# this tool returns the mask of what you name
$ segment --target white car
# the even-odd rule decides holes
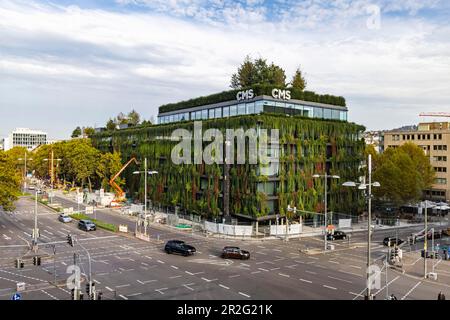
[[[64,223],[69,223],[73,220],[72,219],[70,216],[64,214],[60,214],[58,218],[58,220]]]

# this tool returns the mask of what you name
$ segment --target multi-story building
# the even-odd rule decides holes
[[[103,151],[121,151],[124,163],[134,157],[143,165],[143,159],[147,157],[149,170],[154,170],[159,173],[148,178],[148,193],[152,203],[170,207],[176,206],[188,212],[210,217],[229,215],[255,221],[262,221],[285,215],[289,205],[310,214],[323,211],[324,195],[324,179],[314,179],[312,175],[326,173],[340,176],[341,180],[331,179],[328,184],[328,209],[335,212],[358,213],[364,206],[364,199],[357,189],[341,187],[341,182],[358,179],[364,152],[363,126],[347,122],[347,109],[344,98],[286,89],[255,87],[244,90],[234,90],[159,107],[158,125],[146,125],[114,131],[97,132],[92,137],[93,145]],[[279,143],[270,145],[270,153],[277,156],[278,161],[269,165],[249,162],[249,143],[240,153],[245,155],[245,162],[226,164],[202,162],[177,164],[171,158],[173,149],[179,142],[172,138],[173,131],[181,128],[193,133],[198,124],[202,130],[216,129],[224,135],[227,129],[254,129],[261,141],[260,129],[277,129],[279,133]],[[127,193],[132,197],[143,197],[143,178],[132,174],[137,169],[131,166],[124,171]],[[194,132],[192,141],[193,147],[188,156],[194,158],[198,153]],[[202,141],[200,145],[204,149],[212,142]],[[239,152],[235,147],[235,156]]]
[[[33,130],[26,128],[17,128],[11,132],[5,140],[4,145],[4,150],[6,151],[14,147],[18,146],[25,147],[29,150],[32,150],[40,145],[47,144],[47,133],[37,130]]]
[[[372,145],[377,153],[382,153],[384,150],[384,131],[368,131],[364,133],[364,138],[366,145]]]
[[[417,127],[412,130],[395,130],[384,133],[384,144],[385,148],[394,148],[408,142],[414,143],[423,148],[425,154],[429,157],[431,165],[435,168],[436,176],[435,181],[430,189],[424,191],[426,198],[440,201],[443,200],[450,200],[450,122],[433,122],[429,123],[420,123]]]

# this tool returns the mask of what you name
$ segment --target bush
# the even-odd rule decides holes
[[[96,224],[97,227],[102,229],[114,232],[116,232],[118,231],[118,227],[116,225],[104,222],[96,219],[92,219],[90,216],[83,214],[75,213],[77,214],[72,214],[69,216],[76,220],[82,220],[84,219],[89,220]]]

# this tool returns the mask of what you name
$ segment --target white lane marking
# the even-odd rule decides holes
[[[135,294],[130,294],[126,296],[128,297],[132,297],[143,294],[141,293],[133,293]]]
[[[160,293],[160,294],[164,294],[163,291],[169,289],[167,288],[159,288],[161,289],[156,289],[154,290]]]
[[[146,258],[151,259],[153,258],[149,256],[145,256]]]
[[[157,260],[158,263],[164,264],[166,262],[160,261],[162,260]]]
[[[323,287],[334,290],[337,290],[337,288],[330,286],[326,285],[323,285]]]
[[[397,276],[389,282],[388,283],[387,285],[389,286],[389,285],[401,277],[399,276]],[[386,285],[385,285],[380,289],[374,294],[376,295],[386,288]]]
[[[207,282],[210,282],[218,280],[217,278],[213,279],[209,279],[202,277],[201,279]]]
[[[23,232],[26,236],[31,237],[31,234],[28,233],[24,231]]]
[[[280,268],[281,267],[277,267],[275,268],[271,268],[270,271],[279,270]]]
[[[414,287],[409,290],[401,299],[402,300],[403,300],[415,290],[422,282],[420,281],[415,285],[414,286]]]
[[[180,269],[176,266],[171,265],[171,267],[175,269]]]
[[[266,249],[266,247],[262,246],[257,246],[257,247],[262,249]]]
[[[62,265],[67,266],[67,265],[63,260],[61,263]]]
[[[219,286],[225,289],[229,290],[230,288],[224,285],[220,284],[219,285]]]
[[[262,268],[257,268],[262,271],[268,272],[269,270]]]
[[[298,266],[298,264],[294,264],[292,265],[286,266],[286,268],[293,268],[297,266]]]
[[[262,272],[260,271],[253,271],[255,272],[251,272],[251,274],[254,274]]]
[[[290,276],[282,273],[278,273],[278,275],[285,277],[290,277]]]
[[[187,284],[183,284],[183,286],[192,291],[196,290],[194,289],[189,286],[196,284],[194,283],[191,283]]]
[[[251,267],[250,266],[249,264],[241,263],[240,264],[247,267]]]
[[[274,251],[278,252],[282,252],[282,250],[276,249],[271,249]]]
[[[314,274],[314,275],[318,273],[312,271],[306,270],[305,271],[307,273]]]
[[[49,293],[44,290],[42,290],[40,291],[44,293],[50,297],[55,300],[59,300],[59,299]]]
[[[148,264],[144,262],[141,262],[142,265],[148,266]]]
[[[238,274],[237,275],[233,275],[229,276],[229,278],[233,278],[241,276]]]
[[[67,235],[63,232],[58,230],[57,232],[63,235]]]
[[[47,230],[42,230],[48,234],[53,235],[55,235],[53,233]]]
[[[178,276],[173,276],[169,277],[170,279],[174,279],[182,277],[181,275],[176,275]]]
[[[362,267],[353,265],[349,265],[350,267],[358,269],[362,269]]]
[[[348,283],[352,283],[352,281],[350,281],[343,279],[331,276],[329,276],[327,277],[335,280],[342,281]]]
[[[260,252],[259,251],[255,252],[255,253],[263,255],[268,255],[266,253]]]
[[[155,282],[158,280],[149,280],[145,281],[137,280],[137,282],[143,285],[147,284],[148,283]]]
[[[114,290],[107,286],[105,286],[106,289],[112,292],[113,290],[114,292]]]
[[[320,258],[308,256],[307,258],[315,260],[318,260]]]
[[[121,294],[118,296],[125,300],[127,300],[129,299],[125,296]]]
[[[123,284],[125,285],[120,285],[114,286],[117,288],[121,288],[130,286],[130,284]]]
[[[238,292],[239,294],[248,298],[250,298],[250,295],[240,292]]]
[[[3,233],[3,238],[6,240],[11,240],[11,238],[4,234]]]
[[[303,282],[311,283],[313,282],[305,279],[300,278],[299,280]]]
[[[346,271],[342,270],[337,270],[340,272],[344,273],[349,274],[360,277],[364,277],[362,275]]]
[[[336,261],[331,261],[330,259],[329,263],[340,264],[340,263]]]

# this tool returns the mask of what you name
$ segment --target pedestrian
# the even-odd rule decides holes
[[[446,300],[445,296],[442,292],[441,290],[438,295],[438,300]]]
[[[390,297],[391,299],[392,300],[397,300],[396,296],[393,294],[392,293]]]

